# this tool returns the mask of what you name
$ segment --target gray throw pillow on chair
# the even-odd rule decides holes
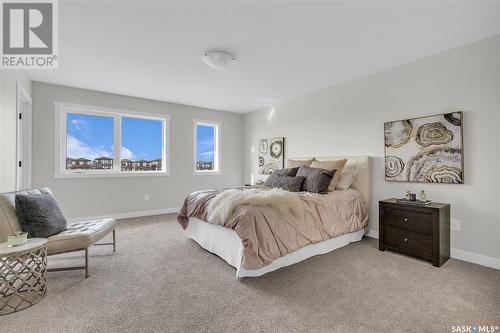
[[[53,196],[49,193],[43,193],[41,194],[16,194],[15,199],[15,205],[17,217],[22,230],[28,233],[28,238],[46,238],[66,230],[67,222],[61,211],[57,202]]]

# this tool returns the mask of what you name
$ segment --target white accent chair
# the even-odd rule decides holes
[[[88,249],[93,245],[112,245],[114,253],[116,250],[116,232],[115,234],[116,221],[111,218],[104,219],[92,220],[70,224],[67,225],[67,230],[47,238],[47,247],[48,255],[52,255],[70,252],[81,251],[85,251],[85,265],[81,266],[54,268],[47,269],[50,272],[55,271],[78,270],[85,270],[85,277],[89,277],[89,260]],[[15,207],[15,194],[37,194],[48,193],[52,194],[48,188],[41,188],[23,191],[4,193],[0,194],[0,242],[5,242],[9,234],[22,230],[17,218]],[[112,232],[113,241],[109,243],[95,243]]]

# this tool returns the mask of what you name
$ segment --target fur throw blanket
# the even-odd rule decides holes
[[[224,225],[225,221],[231,217],[236,207],[243,205],[248,205],[264,207],[270,207],[282,213],[286,213],[290,212],[294,215],[298,217],[302,216],[303,212],[302,202],[297,194],[277,188],[270,189],[272,190],[252,189],[229,189],[222,192],[212,199],[208,206],[207,212],[209,221],[215,224]]]

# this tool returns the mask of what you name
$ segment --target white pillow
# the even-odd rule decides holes
[[[354,181],[357,174],[357,167],[350,165],[352,166],[345,166],[342,172],[339,180],[335,188],[337,190],[345,190],[349,189],[352,185]]]
[[[337,190],[345,190],[349,189],[354,181],[354,174],[352,173],[342,173],[340,178],[335,188]]]

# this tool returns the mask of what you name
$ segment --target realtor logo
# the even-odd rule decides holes
[[[2,0],[2,26],[2,68],[18,68],[31,69],[40,68],[44,69],[57,68],[57,4],[56,0],[51,1],[47,0],[16,1]]]

